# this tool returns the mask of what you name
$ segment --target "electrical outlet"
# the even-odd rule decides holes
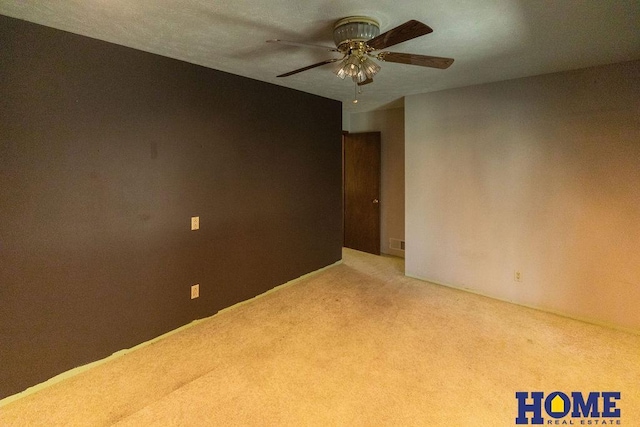
[[[521,272],[516,270],[514,273],[514,281],[518,282],[522,282],[522,274]]]
[[[191,286],[191,299],[194,299],[199,297],[199,284],[195,284]]]
[[[191,230],[198,230],[199,228],[199,216],[194,216],[196,217],[191,217]]]

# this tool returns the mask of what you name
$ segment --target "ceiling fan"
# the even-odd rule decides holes
[[[428,34],[433,31],[430,27],[416,20],[411,20],[384,33],[380,34],[379,23],[372,18],[361,16],[354,16],[338,20],[334,26],[333,36],[336,48],[288,41],[278,39],[268,40],[266,42],[305,47],[318,48],[342,54],[341,58],[333,58],[276,76],[285,77],[328,64],[339,62],[333,73],[342,79],[349,77],[359,86],[365,85],[373,82],[373,77],[381,68],[375,60],[442,69],[446,69],[453,63],[454,59],[422,55],[384,51],[376,52],[394,45]]]

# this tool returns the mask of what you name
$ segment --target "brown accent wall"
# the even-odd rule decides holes
[[[0,399],[68,370],[133,346],[341,259],[341,106],[339,102],[2,16],[0,16]],[[200,299],[189,300],[190,285],[200,283]],[[201,230],[190,231],[190,216],[200,216]]]

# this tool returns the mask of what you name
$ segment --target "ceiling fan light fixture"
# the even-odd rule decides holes
[[[339,78],[344,79],[348,76],[356,83],[361,83],[369,79],[372,79],[375,74],[382,68],[372,60],[365,56],[360,52],[352,52],[348,57],[339,62],[337,67],[334,68],[334,72]]]

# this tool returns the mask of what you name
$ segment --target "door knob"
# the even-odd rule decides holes
[[[374,204],[378,204],[379,202],[380,201],[376,198],[377,199],[373,199],[372,203]]]

